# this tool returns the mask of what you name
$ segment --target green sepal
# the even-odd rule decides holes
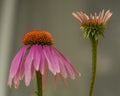
[[[90,36],[94,38],[95,40],[99,40],[98,39],[99,34],[100,36],[104,37],[104,33],[103,35],[105,28],[106,27],[102,24],[87,24],[85,25],[81,25],[80,29],[81,29],[83,33],[83,37],[86,39],[90,37]]]

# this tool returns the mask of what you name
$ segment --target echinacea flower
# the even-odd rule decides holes
[[[89,17],[87,14],[86,14],[82,12],[75,12],[77,13],[73,12],[72,15],[80,22],[81,26],[82,27],[80,27],[83,32],[84,39],[85,38],[91,37],[90,36],[95,38],[97,40],[98,39],[98,35],[102,35],[103,37],[103,33],[105,29],[106,22],[108,21],[112,14],[110,11],[111,10],[109,10],[105,12],[104,11],[103,9],[97,16],[96,12],[93,16],[91,13]]]
[[[53,43],[54,41],[51,34],[45,31],[41,31],[36,30],[32,31],[31,31],[27,33],[26,33],[22,41],[24,45],[18,52],[14,58],[12,62],[9,74],[8,83],[8,84],[11,88],[12,82],[13,79],[15,87],[18,87],[21,79],[22,80],[24,76],[25,78],[25,83],[27,87],[30,83],[31,79],[35,74],[35,73],[39,71],[41,73],[42,77],[43,86],[45,86],[48,75],[48,70],[50,70],[53,74],[55,79],[53,80],[56,80],[56,76],[59,75],[64,81],[69,76],[73,79],[75,78],[75,74],[81,75],[80,74],[74,67],[73,67],[68,59],[60,52],[54,47],[53,48]]]
[[[73,11],[72,15],[80,22],[81,25],[80,28],[83,32],[84,39],[85,38],[89,38],[91,42],[91,46],[92,50],[91,49],[92,53],[92,74],[91,83],[90,85],[89,96],[92,96],[93,94],[94,87],[96,76],[96,72],[97,56],[97,52],[98,40],[98,36],[101,35],[103,36],[104,35],[103,33],[105,29],[106,22],[109,20],[112,15],[113,14],[109,11],[111,10],[109,10],[105,12],[104,11],[103,9],[97,16],[96,12],[93,16],[91,13],[89,17],[87,14],[86,14],[82,12],[78,12],[74,13]]]

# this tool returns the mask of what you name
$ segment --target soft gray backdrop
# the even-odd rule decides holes
[[[83,11],[89,13],[99,12],[103,9],[108,10],[109,8],[113,12],[113,16],[109,21],[106,28],[105,33],[105,38],[99,38],[98,58],[97,71],[97,76],[95,85],[94,96],[120,96],[120,49],[120,26],[119,28],[120,22],[120,0],[0,0],[0,96],[32,96],[36,88],[36,82],[34,78],[29,87],[25,87],[23,80],[20,84],[20,86],[17,90],[12,87],[11,90],[7,85],[8,74],[10,65],[12,60],[16,53],[22,45],[21,40],[24,34],[28,31],[35,29],[42,29],[48,31],[52,33],[55,40],[55,45],[64,55],[68,57],[76,68],[81,72],[82,76],[80,77],[76,76],[75,80],[68,79],[69,87],[70,88],[66,88],[59,77],[57,83],[57,88],[58,89],[54,90],[53,85],[53,76],[54,75],[50,74],[49,79],[47,83],[47,87],[44,90],[44,96],[88,96],[89,87],[91,76],[91,49],[89,40],[83,40],[81,32],[79,28],[79,24],[75,18],[70,14],[74,11]]]

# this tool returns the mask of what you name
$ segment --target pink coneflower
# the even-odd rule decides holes
[[[109,20],[112,15],[113,14],[109,11],[111,10],[109,10],[105,12],[104,11],[103,9],[97,16],[96,12],[94,15],[90,14],[90,16],[86,15],[85,13],[81,12],[72,13],[73,16],[79,21],[81,25],[80,28],[83,32],[84,39],[85,38],[89,38],[91,42],[91,46],[92,50],[91,49],[92,53],[92,75],[90,87],[89,96],[92,96],[93,94],[94,87],[96,76],[96,72],[97,56],[97,52],[98,40],[98,36],[101,35],[103,36],[104,34],[103,35],[105,28],[106,22]]]
[[[48,75],[48,69],[52,72],[55,78],[54,80],[56,80],[56,76],[59,75],[64,81],[69,76],[73,79],[75,78],[75,74],[81,75],[80,74],[73,66],[72,66],[70,62],[66,57],[62,55],[62,53],[58,51],[55,47],[52,46],[54,41],[51,34],[45,31],[41,31],[36,30],[26,33],[22,41],[24,44],[24,45],[18,52],[14,58],[12,62],[12,64],[10,70],[8,82],[8,84],[11,88],[12,82],[13,79],[15,87],[18,87],[21,79],[22,80],[24,76],[25,78],[25,83],[27,87],[30,83],[31,79],[35,74],[36,72],[40,72],[40,73],[42,76],[42,82],[43,86],[45,86]]]
[[[96,12],[93,16],[91,13],[89,17],[87,14],[86,14],[82,12],[78,12],[74,13],[73,11],[72,15],[80,22],[81,26],[82,27],[80,27],[83,32],[84,38],[88,38],[89,36],[93,37],[97,40],[98,39],[98,35],[103,35],[103,34],[105,27],[106,22],[108,21],[112,14],[110,11],[111,10],[109,10],[105,12],[104,11],[103,9],[97,16]]]

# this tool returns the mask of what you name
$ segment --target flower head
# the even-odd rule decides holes
[[[82,12],[78,12],[74,13],[73,11],[72,15],[81,23],[81,27],[80,27],[83,32],[84,38],[86,38],[90,37],[90,36],[95,38],[97,40],[98,39],[98,35],[103,35],[103,33],[105,29],[106,22],[109,20],[112,15],[113,14],[109,11],[111,10],[109,10],[105,12],[104,11],[103,9],[97,16],[96,12],[93,16],[91,13],[89,17],[87,14],[86,14]]]
[[[52,46],[54,41],[51,34],[45,31],[41,31],[36,30],[29,32],[25,34],[22,40],[22,41],[24,45],[18,52],[14,58],[11,65],[8,81],[8,85],[11,86],[12,84],[12,79],[14,82],[15,87],[18,87],[21,79],[22,80],[24,76],[25,78],[25,83],[27,87],[30,83],[31,79],[34,75],[36,71],[40,71],[42,78],[43,86],[45,86],[48,75],[48,70],[49,70],[53,73],[55,82],[56,80],[56,76],[59,75],[64,81],[69,76],[74,79],[76,74],[80,75],[80,73],[72,66],[70,62],[66,57],[62,55],[62,53],[58,51],[55,47]]]

